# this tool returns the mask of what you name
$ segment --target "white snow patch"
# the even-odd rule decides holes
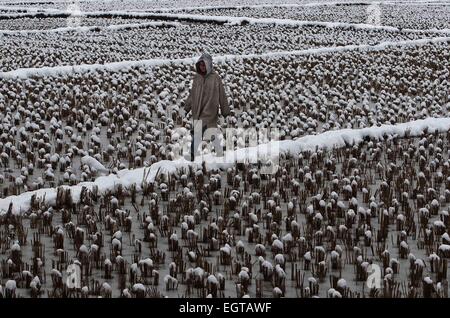
[[[109,173],[109,169],[105,168],[104,165],[94,158],[88,155],[81,157],[81,163],[84,165],[88,165],[91,170],[102,173]]]

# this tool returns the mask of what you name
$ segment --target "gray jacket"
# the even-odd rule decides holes
[[[218,73],[213,69],[212,58],[209,54],[204,53],[195,64],[197,72],[194,77],[192,87],[189,95],[185,103],[185,107],[186,112],[192,111],[193,119],[196,120],[202,119],[202,124],[208,127],[217,127],[219,105],[223,116],[227,116],[230,112],[227,97],[226,97],[222,80]],[[206,67],[206,73],[204,76],[199,73],[199,62],[204,60]]]

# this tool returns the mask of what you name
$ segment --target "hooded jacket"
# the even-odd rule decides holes
[[[230,112],[230,111],[222,80],[218,73],[213,69],[212,58],[209,54],[205,53],[204,52],[195,64],[196,69],[196,73],[194,77],[192,87],[189,95],[185,103],[185,109],[186,113],[192,110],[193,119],[196,120],[202,119],[202,125],[209,127],[217,127],[219,105],[223,116],[227,116]],[[206,74],[204,75],[200,74],[199,64],[202,60],[206,66]]]

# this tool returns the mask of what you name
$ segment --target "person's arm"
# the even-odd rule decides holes
[[[218,79],[219,83],[219,103],[221,108],[221,112],[224,117],[228,116],[230,112],[230,108],[229,108],[227,96],[226,97],[224,86],[222,80],[219,75]]]

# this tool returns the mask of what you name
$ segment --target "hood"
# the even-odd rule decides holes
[[[196,72],[199,73],[199,67],[198,63],[202,61],[204,61],[204,62],[206,66],[206,72],[205,76],[211,73],[213,68],[212,59],[211,55],[207,53],[203,53],[199,59],[197,61],[195,65],[196,69]]]

